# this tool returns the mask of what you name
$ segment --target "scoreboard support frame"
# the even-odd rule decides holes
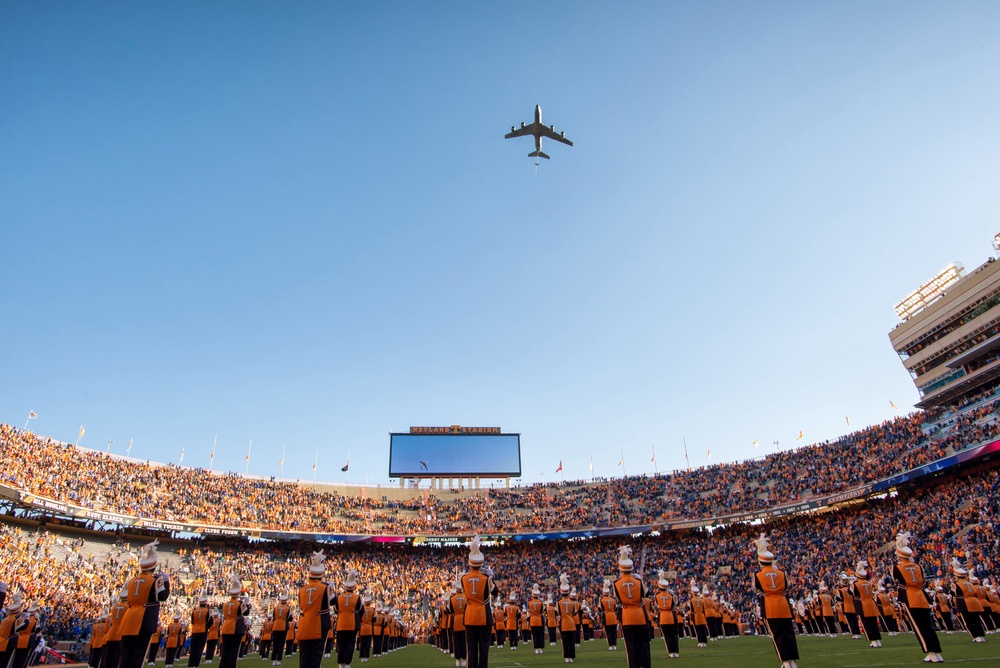
[[[411,483],[409,488],[419,488],[423,480],[430,480],[430,489],[443,491],[448,490],[482,490],[482,480],[503,480],[506,490],[511,488],[511,476],[442,476],[438,475],[428,476],[416,476],[412,475],[399,477],[399,486],[402,490],[407,487],[407,482]]]

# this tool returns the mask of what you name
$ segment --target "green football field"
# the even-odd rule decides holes
[[[922,665],[923,655],[913,634],[891,637],[883,636],[883,648],[871,649],[865,640],[853,640],[843,636],[835,638],[797,637],[800,656],[798,664],[801,668],[847,668],[869,666],[891,666]],[[709,643],[708,648],[696,649],[694,640],[682,639],[679,659],[668,659],[662,640],[656,637],[652,645],[652,664],[656,667],[692,665],[701,668],[778,668],[780,664],[769,639],[765,637],[745,637]],[[1000,666],[1000,636],[987,636],[987,643],[973,644],[968,636],[956,634],[940,636],[945,662],[951,664],[967,664],[971,666]],[[432,646],[414,645],[363,664],[356,658],[352,667],[370,666],[381,668],[446,668],[454,665],[455,661]],[[546,646],[544,655],[535,655],[529,644],[516,650],[491,648],[490,666],[506,668],[529,667],[552,667],[564,664],[559,647]],[[617,652],[609,652],[603,640],[596,640],[579,646],[574,665],[626,668],[627,662],[622,641]],[[254,654],[238,662],[241,668],[270,668],[270,661],[262,661]],[[298,668],[298,656],[294,655],[283,660],[283,668]],[[324,668],[336,668],[336,655],[323,661]],[[178,667],[186,666],[186,659],[177,662]]]

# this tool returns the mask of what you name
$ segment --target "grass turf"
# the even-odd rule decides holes
[[[801,668],[853,668],[857,667],[922,665],[924,656],[914,636],[908,634],[893,637],[883,636],[883,648],[871,649],[865,640],[852,640],[844,635],[835,638],[797,637]],[[776,668],[780,666],[769,637],[743,637],[710,643],[707,648],[697,649],[693,639],[682,639],[680,646],[680,659],[668,659],[662,640],[656,637],[652,643],[652,663],[656,668],[687,665],[702,668]],[[1000,638],[989,635],[987,643],[973,643],[967,635],[957,633],[951,636],[940,635],[945,662],[949,664],[967,664],[971,666],[1000,666]],[[449,668],[454,666],[454,660],[433,647],[425,645],[413,645],[363,664],[356,657],[352,668]],[[490,649],[490,668],[552,668],[566,665],[561,656],[560,646],[546,647],[543,655],[535,655],[529,643],[512,652],[508,647]],[[627,662],[623,643],[619,639],[619,651],[610,653],[604,641],[596,640],[579,646],[574,665],[626,668]],[[239,662],[239,668],[270,668],[270,661],[261,661],[257,655],[251,655]],[[283,660],[283,668],[298,668],[298,656],[294,655]],[[323,660],[323,668],[336,668],[336,655]],[[186,659],[181,659],[176,666],[186,666]]]

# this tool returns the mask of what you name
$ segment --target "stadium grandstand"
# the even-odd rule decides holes
[[[10,425],[0,425],[0,485],[3,528],[0,578],[41,602],[52,642],[85,641],[89,626],[134,565],[134,546],[156,535],[163,541],[161,565],[174,577],[177,604],[187,606],[198,593],[220,600],[230,575],[237,572],[253,602],[258,624],[278,593],[300,582],[311,551],[320,543],[333,554],[337,574],[356,567],[367,586],[393,602],[415,637],[426,637],[433,629],[435,604],[444,586],[464,567],[465,550],[454,550],[474,533],[483,533],[501,589],[527,596],[536,581],[551,588],[558,573],[567,573],[593,609],[604,578],[614,572],[615,547],[627,541],[636,549],[641,571],[667,570],[678,583],[704,582],[751,632],[757,625],[748,582],[755,568],[749,544],[763,522],[783,553],[783,564],[796,583],[791,597],[811,603],[821,581],[830,586],[860,558],[867,558],[880,578],[889,576],[892,554],[885,549],[898,530],[914,533],[926,572],[946,579],[949,560],[957,555],[982,577],[991,577],[999,550],[996,529],[1000,397],[995,386],[963,398],[959,405],[911,414],[826,442],[753,460],[660,475],[440,494],[398,489],[376,497],[359,487],[334,488],[265,480],[126,459],[54,441]]]
[[[993,369],[998,264],[990,261],[965,278],[957,267],[936,277],[897,307],[904,321],[889,335],[922,394],[921,410],[828,441],[759,458],[661,474],[494,489],[388,488],[293,482],[138,460],[82,448],[0,423],[0,582],[38,604],[47,647],[85,656],[92,628],[112,596],[135,571],[137,546],[155,537],[161,541],[159,567],[174,582],[167,610],[190,609],[202,595],[220,604],[236,576],[249,598],[255,631],[280,594],[297,588],[318,545],[327,551],[334,585],[355,569],[363,587],[395,613],[412,639],[433,642],[439,629],[441,593],[465,567],[465,544],[480,534],[502,595],[527,600],[534,585],[555,594],[558,575],[567,574],[590,611],[596,610],[603,582],[615,574],[616,548],[629,542],[641,575],[665,571],[675,587],[679,610],[687,609],[689,583],[697,583],[742,633],[765,633],[749,585],[756,567],[750,542],[765,527],[781,556],[800,633],[820,631],[820,590],[834,588],[859,560],[867,560],[876,582],[891,580],[895,535],[909,531],[923,570],[948,592],[953,558],[985,582],[994,579],[1000,553],[997,518],[1000,481],[1000,387]],[[1000,602],[994,587],[985,587],[987,629],[998,630]],[[902,623],[897,607],[890,602],[881,623]],[[951,623],[950,613],[936,602],[939,624]],[[851,634],[843,620],[833,630]]]

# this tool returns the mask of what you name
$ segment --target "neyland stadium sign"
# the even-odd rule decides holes
[[[465,427],[457,425],[453,425],[449,427],[410,427],[409,433],[414,434],[501,434],[501,427]]]
[[[771,519],[802,513],[884,492],[900,484],[936,475],[951,468],[977,461],[986,456],[1000,453],[1000,439],[973,446],[955,454],[881,480],[822,497],[770,509],[652,525],[522,533],[493,534],[487,537],[489,541],[497,543],[512,541],[580,540],[594,538],[714,527],[737,523]],[[0,496],[26,508],[41,510],[58,516],[179,534],[237,537],[250,539],[308,541],[327,543],[387,543],[421,545],[436,547],[468,544],[472,535],[412,536],[295,532],[158,520],[87,508],[43,497],[0,483]]]

